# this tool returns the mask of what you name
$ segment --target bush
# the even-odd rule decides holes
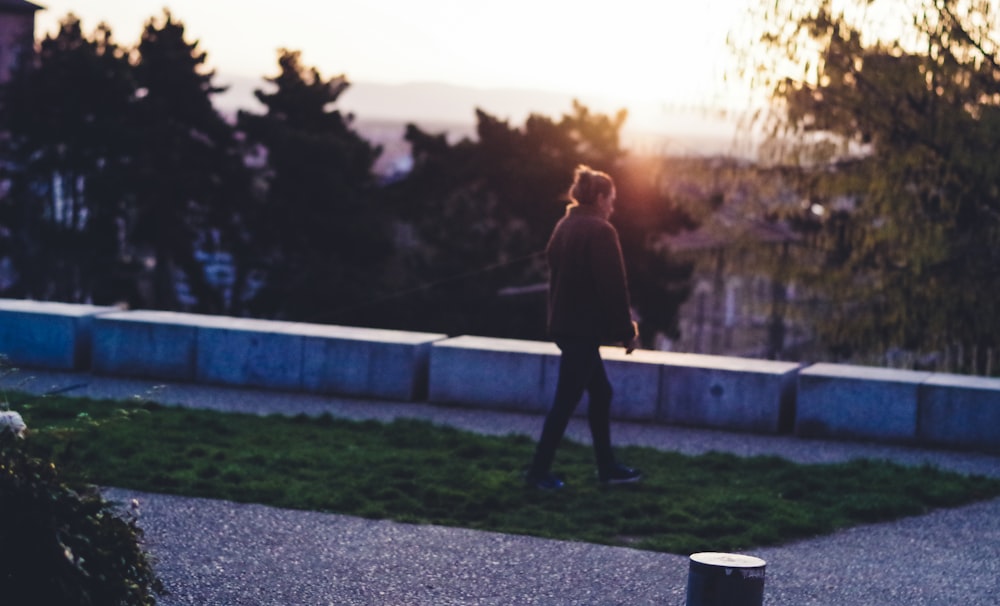
[[[141,547],[142,532],[135,520],[136,502],[123,517],[94,488],[69,486],[61,480],[54,464],[30,455],[25,447],[24,426],[16,412],[0,411],[0,592],[5,606],[86,606],[151,605],[157,603],[154,595],[163,593],[162,585],[152,569],[150,560]]]

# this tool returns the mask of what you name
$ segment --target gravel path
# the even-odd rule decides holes
[[[685,604],[687,557],[595,545],[432,526],[420,526],[235,503],[150,494],[109,488],[106,496],[117,501],[139,500],[148,546],[170,593],[160,601],[166,606],[195,605],[488,605],[555,604],[608,605]],[[883,524],[859,527],[807,541],[749,552],[768,561],[764,600],[767,606],[925,606],[995,606],[1000,604],[1000,499]],[[537,435],[541,422],[538,416],[513,413],[189,385],[166,385],[72,373],[37,373],[2,379],[0,386],[41,394],[60,391],[69,395],[112,398],[147,397],[168,404],[255,413],[332,414],[349,418],[386,420],[410,416],[484,433]],[[830,462],[861,458],[882,458],[909,465],[930,464],[957,472],[1000,477],[1000,456],[686,429],[625,422],[614,427],[615,443],[652,446],[692,454],[715,450],[744,455],[771,454],[802,462]],[[589,438],[584,419],[575,419],[567,435],[584,443]]]
[[[165,606],[244,605],[429,605],[684,605],[688,563],[686,557],[620,548],[459,529],[365,520],[352,517],[110,489],[105,492],[112,500],[138,499],[149,549],[157,559],[156,567],[171,594],[160,600]],[[751,551],[766,562],[765,606],[995,606],[1000,603],[1000,499],[887,524],[858,527],[814,540]]]

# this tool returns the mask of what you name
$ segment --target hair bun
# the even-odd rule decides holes
[[[569,197],[579,204],[588,205],[595,203],[600,195],[607,194],[613,187],[613,182],[607,174],[593,169],[585,164],[579,164],[575,170],[574,175],[574,181],[569,193]]]

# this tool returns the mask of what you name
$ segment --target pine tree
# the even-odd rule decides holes
[[[389,247],[385,222],[380,216],[372,168],[380,152],[352,130],[352,119],[333,107],[350,84],[343,75],[325,79],[317,69],[302,65],[299,51],[280,50],[278,60],[280,74],[267,80],[275,87],[272,93],[257,89],[256,98],[267,108],[264,114],[240,112],[238,124],[250,143],[261,147],[266,155],[266,199],[255,220],[256,243],[264,258],[264,286],[255,303],[255,314],[307,321],[339,320],[336,310],[357,306],[372,298],[378,279],[377,267]]]
[[[186,41],[184,25],[165,10],[162,19],[149,19],[138,44],[138,61],[135,67],[139,95],[135,115],[137,136],[141,139],[134,159],[136,202],[129,237],[138,250],[147,252],[154,261],[153,307],[175,310],[181,306],[175,287],[180,272],[187,279],[195,300],[193,310],[212,314],[232,309],[240,303],[209,282],[196,253],[200,249],[245,249],[243,222],[249,200],[250,176],[234,128],[214,107],[211,96],[224,90],[213,83],[214,72],[206,68],[206,53],[198,49],[200,43]]]

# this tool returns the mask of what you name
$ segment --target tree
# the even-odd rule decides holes
[[[822,206],[836,196],[856,199],[855,210],[828,214],[818,246],[825,259],[806,275],[833,300],[827,322],[820,327],[828,343],[843,355],[899,347],[928,353],[956,342],[980,353],[980,369],[987,349],[998,346],[1000,320],[990,311],[1000,278],[1000,167],[995,163],[1000,142],[1000,71],[997,54],[998,24],[987,0],[923,0],[891,29],[887,20],[880,31],[872,27],[875,10],[896,7],[879,14],[900,14],[898,3],[859,0],[834,6],[829,0],[803,4],[781,0],[761,2],[759,41],[753,48],[770,51],[745,60],[746,72],[757,74],[754,84],[769,91],[778,111],[772,114],[772,133],[796,144],[782,160],[795,159],[815,174],[823,168],[822,191],[813,202]]]
[[[662,159],[636,158],[621,161],[615,175],[618,193],[615,212],[612,219],[619,233],[629,281],[633,305],[641,320],[641,336],[646,347],[653,346],[656,332],[671,338],[679,336],[679,309],[691,294],[691,281],[695,266],[693,262],[676,258],[666,252],[662,245],[663,236],[697,228],[698,224],[689,211],[660,188],[667,169]]]
[[[198,42],[186,42],[184,25],[165,10],[161,20],[149,19],[139,42],[135,72],[140,96],[135,108],[135,132],[139,140],[133,162],[133,187],[136,194],[127,236],[141,254],[150,254],[154,262],[152,307],[174,309],[181,307],[175,287],[179,271],[188,281],[195,300],[194,311],[217,313],[239,305],[237,295],[227,301],[220,286],[211,284],[196,253],[200,247],[245,250],[243,221],[250,198],[250,182],[241,147],[236,140],[235,129],[213,107],[211,96],[223,90],[213,84],[214,73],[205,67],[206,54],[198,49]]]
[[[266,154],[266,200],[255,219],[264,270],[264,287],[254,303],[257,314],[303,321],[324,321],[335,318],[335,311],[369,299],[380,275],[376,268],[390,246],[375,195],[375,183],[372,167],[380,152],[351,129],[351,118],[332,107],[349,84],[343,75],[326,79],[315,69],[302,65],[299,51],[279,50],[279,75],[266,79],[277,87],[273,92],[255,91],[256,98],[268,109],[263,115],[240,111],[239,124],[249,143],[260,146]]]
[[[11,191],[4,201],[5,223],[13,235],[5,242],[21,280],[8,295],[61,301],[107,303],[128,298],[128,290],[116,277],[125,269],[119,227],[127,197],[127,176],[132,140],[128,119],[135,100],[135,84],[125,50],[116,44],[107,25],[99,25],[91,37],[84,36],[77,18],[71,14],[62,20],[58,33],[41,41],[36,66],[26,65],[5,88],[1,130],[9,134]]]

